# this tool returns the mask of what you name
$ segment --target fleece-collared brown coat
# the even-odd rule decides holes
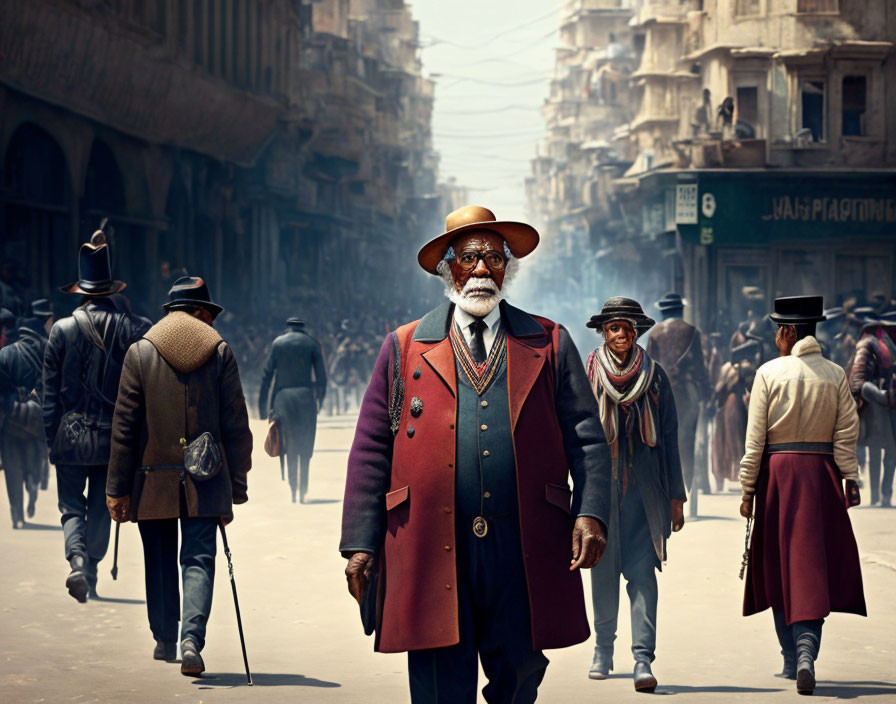
[[[183,465],[183,450],[179,439],[191,440],[208,430],[222,449],[223,467],[215,477],[197,484],[187,474],[183,480],[187,512],[190,517],[231,517],[233,504],[247,502],[247,473],[251,466],[252,437],[248,424],[248,416],[236,361],[229,347],[212,327],[184,312],[172,312],[149,330],[144,338],[131,346],[125,357],[112,426],[112,445],[107,481],[107,495],[114,497],[131,496],[131,521],[181,517],[180,494],[181,472],[169,468]]]

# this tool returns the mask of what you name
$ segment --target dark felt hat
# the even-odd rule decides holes
[[[286,320],[286,324],[290,326],[294,326],[301,327],[305,325],[305,321],[297,317],[291,317]]]
[[[677,309],[683,309],[685,304],[681,295],[677,293],[671,292],[665,295],[662,299],[656,302],[656,306],[662,311]]]
[[[601,329],[604,323],[617,319],[635,320],[639,334],[645,332],[655,324],[655,320],[645,315],[641,306],[637,301],[623,297],[612,297],[605,302],[600,314],[591,317],[590,321],[586,323],[586,327]]]
[[[776,298],[774,304],[774,312],[769,314],[769,318],[774,322],[780,325],[793,324],[803,324],[824,321],[826,317],[824,313],[823,296],[792,296]]]
[[[7,329],[11,329],[15,328],[16,322],[16,317],[13,312],[5,308],[0,308],[0,327]]]
[[[509,221],[498,221],[493,212],[481,206],[465,206],[449,214],[446,219],[446,232],[439,235],[422,247],[418,254],[418,263],[429,273],[438,274],[437,268],[453,239],[463,233],[475,230],[488,230],[494,232],[503,238],[514,257],[521,258],[532,252],[539,243],[539,233],[531,226],[524,223]]]
[[[48,318],[54,315],[51,307],[50,300],[42,298],[32,301],[30,305],[32,316],[40,318]]]
[[[194,306],[201,307],[207,310],[215,317],[223,311],[223,307],[211,301],[208,288],[204,280],[200,277],[185,276],[176,280],[169,292],[169,301],[162,306],[167,312],[182,306]]]
[[[121,291],[127,287],[124,282],[112,279],[110,255],[108,246],[105,242],[105,236],[99,230],[91,239],[90,243],[83,244],[79,250],[78,281],[60,288],[61,292],[90,296],[107,296]]]

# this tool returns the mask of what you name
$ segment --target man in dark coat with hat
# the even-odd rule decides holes
[[[27,517],[34,516],[41,478],[41,472],[46,460],[46,446],[39,402],[43,361],[52,314],[45,298],[32,303],[31,315],[21,320],[16,341],[0,349],[0,419],[0,454],[3,460],[13,528],[18,529],[24,527],[23,496],[23,484],[28,494]]]
[[[252,437],[235,356],[212,326],[222,308],[211,301],[204,279],[189,276],[178,279],[170,290],[166,316],[129,349],[125,357],[112,428],[112,449],[106,488],[108,509],[115,521],[137,520],[144,549],[147,611],[155,642],[154,659],[176,659],[178,617],[181,613],[181,674],[195,677],[205,670],[201,655],[212,602],[218,524],[233,520],[233,505],[247,502],[247,473],[251,466]],[[220,453],[221,464],[206,476],[197,478],[185,468],[185,448],[208,433]],[[179,555],[183,586],[182,613],[178,585],[178,526],[182,540]]]
[[[268,408],[273,407],[271,415],[278,423],[281,441],[281,456],[285,453],[292,499],[295,503],[298,487],[300,503],[304,503],[308,485],[309,468],[315,440],[317,416],[326,392],[327,377],[325,363],[319,342],[304,330],[305,322],[294,317],[287,320],[288,331],[275,339],[264,368],[259,394],[259,414],[262,419],[268,418]],[[270,405],[267,396],[273,380]],[[297,465],[301,466],[297,483]]]
[[[771,607],[784,661],[783,676],[795,679],[798,692],[810,695],[815,687],[814,663],[819,651],[823,621],[832,611],[866,615],[858,550],[846,509],[859,503],[856,446],[859,424],[856,408],[843,368],[824,358],[814,336],[816,323],[824,320],[822,296],[797,296],[776,299],[772,319],[779,327],[775,342],[781,356],[762,365],[757,371],[750,398],[745,452],[739,469],[743,493],[740,514],[748,519],[755,514],[743,608],[745,617]]]
[[[105,482],[109,459],[111,423],[122,365],[128,347],[150,327],[149,321],[131,314],[123,296],[116,295],[126,287],[125,283],[112,279],[109,251],[102,231],[97,231],[89,244],[82,245],[79,255],[79,281],[60,290],[83,298],[73,315],[55,323],[51,329],[43,364],[43,420],[51,461],[56,467],[58,496],[65,541],[65,555],[72,569],[65,582],[69,593],[80,602],[85,602],[89,592],[95,594],[98,562],[105,556],[109,541],[110,521],[105,505]]]
[[[679,450],[685,485],[691,492],[690,515],[694,518],[697,514],[697,489],[706,484],[708,469],[705,465],[699,468],[700,478],[696,478],[695,459],[696,437],[701,408],[709,398],[711,391],[707,364],[708,360],[704,360],[702,333],[695,326],[683,321],[684,301],[679,293],[670,293],[656,303],[664,319],[652,327],[646,350],[648,355],[662,367],[668,377],[675,400],[678,419]]]
[[[658,591],[656,573],[666,559],[666,539],[684,526],[683,507],[686,495],[679,455],[676,405],[669,379],[662,368],[635,340],[654,325],[636,300],[615,296],[586,324],[604,336],[605,343],[592,352],[585,367],[599,410],[599,417],[611,451],[613,476],[609,521],[608,551],[591,575],[596,637],[595,655],[588,677],[605,680],[612,666],[619,607],[620,576],[624,576],[631,604],[632,648],[634,659],[634,686],[637,691],[653,692],[657,683],[650,666],[655,658]]]
[[[525,313],[501,300],[518,261],[535,249],[540,236],[529,224],[499,221],[485,207],[467,206],[448,215],[446,231],[421,248],[417,260],[424,270],[442,278],[448,301],[416,322],[400,327],[385,339],[364,398],[349,459],[340,548],[349,565],[345,568],[351,594],[362,603],[371,575],[376,575],[376,591],[367,597],[375,605],[376,649],[381,652],[407,652],[412,702],[476,703],[479,660],[489,682],[482,691],[487,702],[533,703],[548,662],[541,650],[571,646],[589,637],[579,569],[595,566],[604,548],[609,507],[610,463],[595,404],[577,351],[567,331],[552,321]]]

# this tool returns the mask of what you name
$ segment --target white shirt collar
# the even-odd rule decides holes
[[[466,331],[471,323],[473,323],[477,318],[467,312],[462,310],[459,306],[455,305],[453,317],[462,331]],[[483,320],[490,331],[497,331],[497,326],[500,322],[500,306],[496,306]]]

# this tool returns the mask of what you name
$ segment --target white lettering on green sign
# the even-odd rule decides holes
[[[896,223],[896,198],[841,198],[798,196],[787,196],[771,197],[771,211],[761,216],[762,221],[842,222],[879,222]]]

